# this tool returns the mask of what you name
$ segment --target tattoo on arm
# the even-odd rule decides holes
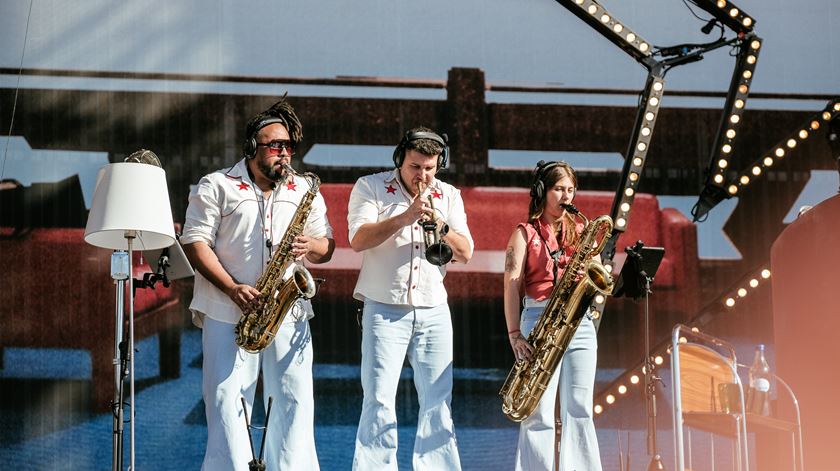
[[[517,268],[517,262],[514,256],[514,251],[512,246],[508,246],[506,250],[505,263],[505,272],[510,273],[514,272]]]

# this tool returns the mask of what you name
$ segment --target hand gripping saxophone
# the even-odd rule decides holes
[[[571,205],[566,205],[567,211],[582,218],[586,225],[577,249],[568,264],[562,276],[555,286],[538,321],[528,337],[528,342],[536,349],[531,360],[517,360],[499,393],[503,400],[502,411],[513,422],[521,422],[533,413],[585,314],[592,297],[597,293],[609,296],[613,290],[612,276],[601,263],[592,258],[600,253],[611,236],[613,225],[612,219],[605,214],[590,222]],[[575,281],[577,275],[582,269],[584,274],[582,279]]]
[[[236,343],[248,352],[255,353],[265,349],[273,341],[279,327],[288,312],[299,298],[310,299],[316,294],[317,286],[309,271],[301,265],[296,264],[291,250],[294,239],[302,233],[307,219],[311,211],[311,206],[320,186],[320,180],[316,175],[307,172],[302,176],[308,180],[310,187],[302,199],[276,251],[273,255],[255,287],[261,293],[260,297],[243,312],[235,329]],[[290,166],[284,165],[285,172],[291,178],[297,174]],[[291,277],[283,278],[290,264],[295,264]]]

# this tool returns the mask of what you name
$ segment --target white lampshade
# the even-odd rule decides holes
[[[132,243],[133,249],[146,250],[160,249],[171,246],[175,241],[173,222],[165,173],[162,168],[142,163],[124,163],[107,164],[100,172],[86,226],[84,239],[88,243],[95,246],[116,250],[129,250],[125,231],[136,231],[136,236]]]

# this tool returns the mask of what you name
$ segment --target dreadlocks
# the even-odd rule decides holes
[[[288,93],[285,93],[280,100],[266,110],[251,118],[246,125],[246,137],[255,135],[259,130],[257,126],[266,119],[275,118],[281,120],[288,132],[292,141],[295,145],[299,144],[303,138],[302,125],[292,106],[287,100]]]

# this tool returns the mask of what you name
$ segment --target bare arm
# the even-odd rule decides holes
[[[517,360],[530,358],[533,353],[533,347],[527,341],[519,329],[520,323],[520,294],[524,279],[524,270],[527,240],[525,230],[518,226],[511,236],[506,249],[504,279],[504,307],[505,317],[510,343]]]
[[[442,237],[450,246],[453,252],[453,261],[463,263],[467,263],[471,259],[473,252],[468,240],[465,236],[453,231],[449,231],[446,236]]]
[[[186,255],[190,262],[196,270],[216,287],[223,292],[242,310],[261,293],[252,286],[238,283],[225,269],[219,261],[217,256],[206,242],[194,242],[183,246]]]

